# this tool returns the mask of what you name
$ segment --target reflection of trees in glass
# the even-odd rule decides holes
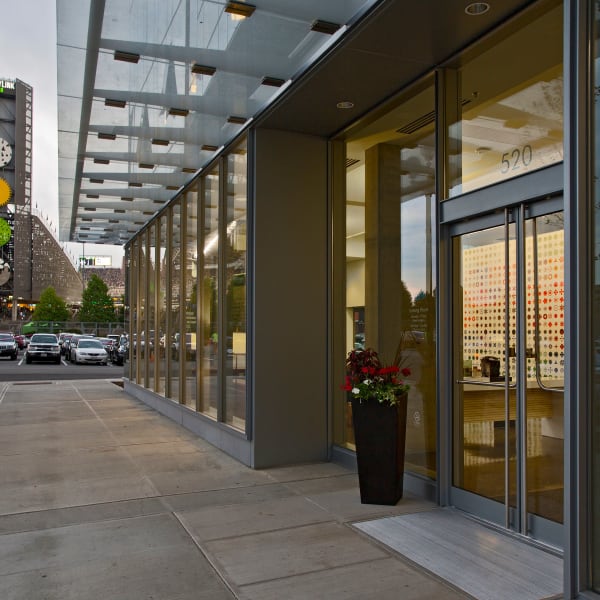
[[[235,331],[246,332],[246,289],[245,274],[236,274],[230,280],[227,291],[227,334],[230,335]]]
[[[213,339],[213,334],[216,335],[218,326],[217,317],[217,284],[216,277],[205,277],[203,280],[203,313],[201,317],[202,338],[205,343]]]
[[[233,235],[228,235],[226,252],[227,262],[226,315],[227,313],[227,335],[231,336],[233,332],[246,332],[246,251],[245,247],[239,250],[235,249],[234,239]]]

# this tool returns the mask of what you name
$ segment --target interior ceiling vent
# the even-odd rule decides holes
[[[349,168],[354,165],[360,162],[360,160],[358,159],[348,157],[347,156],[345,166],[346,164],[346,168]]]
[[[433,123],[435,119],[435,110],[425,114],[400,128],[396,130],[398,134],[399,133],[406,134],[411,134],[427,125]],[[463,107],[472,101],[469,99],[463,99],[461,103]]]

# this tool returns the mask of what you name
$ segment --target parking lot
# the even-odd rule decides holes
[[[60,364],[41,362],[34,362],[26,365],[24,350],[19,350],[18,358],[15,362],[8,357],[0,357],[0,381],[4,382],[11,381],[22,381],[57,380],[119,378],[123,376],[124,367],[115,365],[109,362],[107,366],[99,365],[76,365],[67,361],[62,357]]]

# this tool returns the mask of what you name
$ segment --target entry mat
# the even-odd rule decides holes
[[[435,509],[437,510],[354,523],[355,527],[396,551],[410,560],[479,600],[534,600],[562,598],[563,580],[563,562],[561,558],[487,527],[451,509]]]

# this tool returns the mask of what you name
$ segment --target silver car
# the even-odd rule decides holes
[[[108,361],[108,355],[101,341],[97,339],[80,338],[75,345],[71,347],[71,353],[72,361],[76,364],[98,364],[107,365]]]

